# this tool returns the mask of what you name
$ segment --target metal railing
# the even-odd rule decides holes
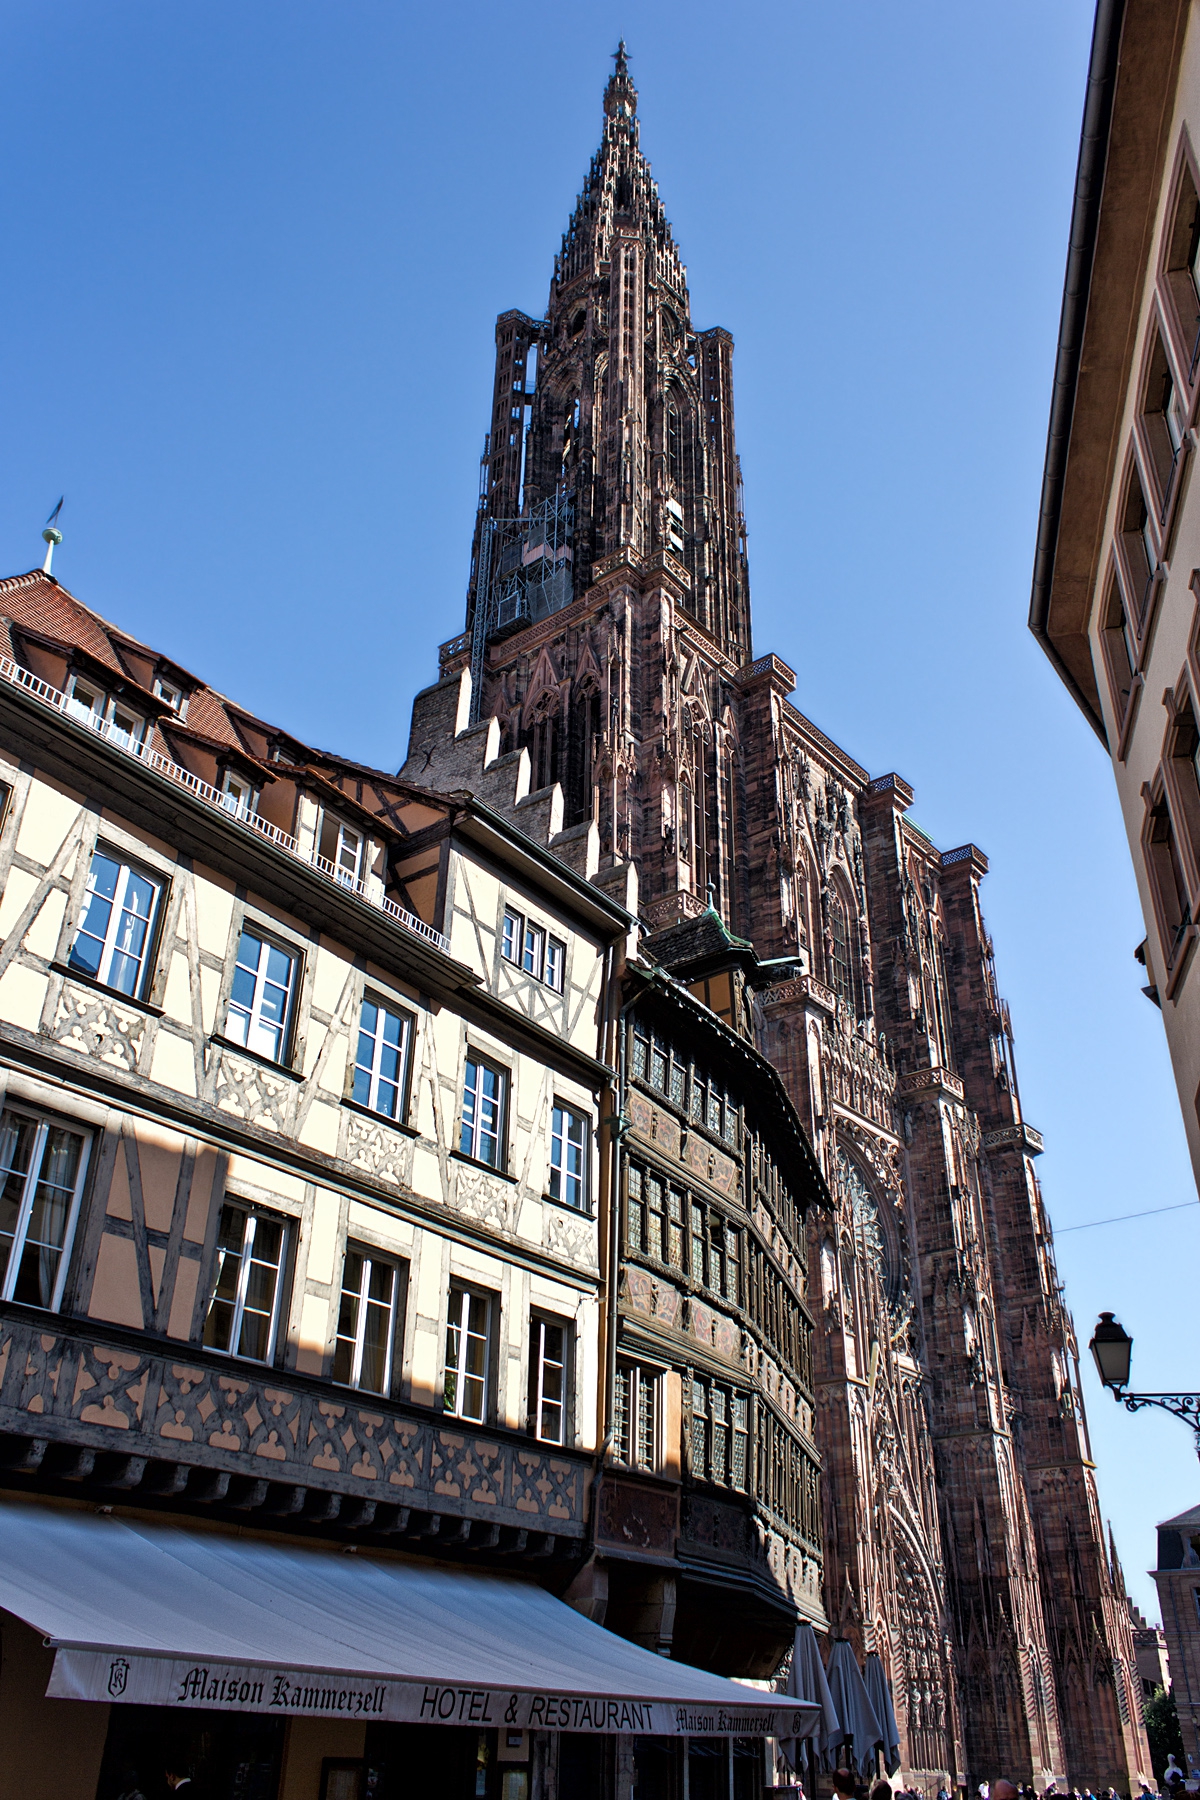
[[[305,856],[297,839],[255,812],[234,796],[217,789],[56,688],[9,659],[0,657],[0,677],[30,694],[71,721],[105,739],[112,746],[183,789],[292,858],[315,870],[322,878],[383,914],[407,931],[449,954],[449,942],[441,933],[388,898],[381,890],[377,899],[362,879],[356,879],[321,855]]]

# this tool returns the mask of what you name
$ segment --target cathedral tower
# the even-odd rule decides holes
[[[1042,1143],[1020,1109],[1007,1012],[999,996],[978,895],[987,860],[971,844],[941,853],[906,817],[913,791],[895,774],[874,778],[793,706],[794,673],[775,655],[754,656],[732,397],[732,340],[724,329],[694,330],[684,270],[638,138],[637,99],[622,46],[605,92],[603,136],[556,259],[546,317],[500,316],[491,429],[485,451],[465,631],[441,648],[443,682],[419,701],[406,775],[429,780],[442,695],[469,666],[474,720],[499,740],[497,759],[528,750],[531,791],[562,824],[554,847],[603,874],[635,866],[647,954],[694,986],[697,942],[714,927],[746,970],[756,1044],[782,1075],[821,1165],[831,1204],[809,1220],[808,1305],[814,1321],[815,1431],[823,1463],[824,1609],[835,1633],[883,1660],[895,1693],[904,1770],[912,1778],[1090,1781],[1129,1792],[1148,1765],[1130,1632],[1104,1544],[1077,1374],[1073,1326],[1063,1306],[1034,1162]],[[653,1272],[651,1255],[625,1244],[622,1255]]]

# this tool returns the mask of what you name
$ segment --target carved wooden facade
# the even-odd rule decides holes
[[[406,773],[413,778],[435,758],[455,708],[496,767],[523,751],[532,761],[530,804],[558,807],[563,855],[594,833],[599,872],[635,865],[649,946],[711,907],[748,945],[754,1040],[781,1075],[808,1131],[831,1198],[810,1229],[806,1290],[815,1321],[815,1435],[824,1460],[824,1601],[833,1627],[884,1658],[896,1692],[906,1769],[932,1775],[1087,1780],[1128,1788],[1147,1764],[1129,1631],[1101,1530],[1069,1316],[1063,1306],[1034,1159],[1042,1145],[1020,1110],[1007,1011],[999,997],[978,892],[987,861],[972,845],[942,853],[906,817],[912,791],[894,774],[875,779],[794,707],[794,673],[774,654],[754,658],[734,439],[729,334],[693,330],[683,270],[637,137],[636,96],[622,55],[606,92],[604,136],[557,259],[545,319],[505,313],[498,322],[496,381],[465,633],[441,647],[442,683],[417,700]],[[630,1254],[625,1293],[659,1307],[658,1289],[635,1282]],[[458,675],[472,675],[469,715]]]

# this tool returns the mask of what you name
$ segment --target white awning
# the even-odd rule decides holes
[[[207,1529],[142,1524],[75,1510],[0,1501],[0,1605],[38,1630],[58,1650],[47,1695],[64,1698],[329,1717],[657,1735],[803,1735],[813,1708],[784,1696],[757,1696],[731,1681],[653,1654],[601,1628],[531,1583],[510,1576],[223,1534]]]

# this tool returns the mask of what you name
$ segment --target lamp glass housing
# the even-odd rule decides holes
[[[1133,1340],[1111,1313],[1102,1313],[1089,1344],[1102,1385],[1112,1388],[1124,1388],[1129,1384],[1132,1344]]]

